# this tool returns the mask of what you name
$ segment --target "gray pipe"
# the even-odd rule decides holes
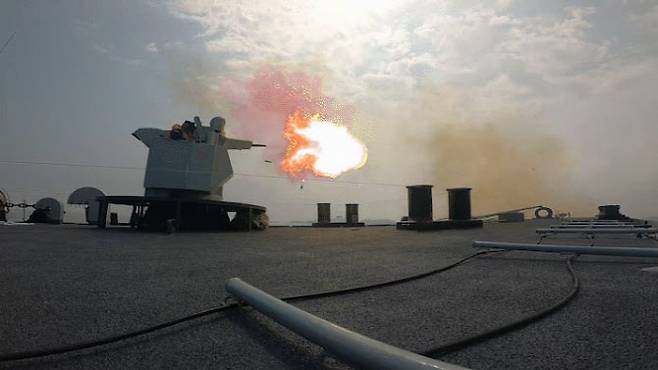
[[[638,223],[624,222],[563,222],[560,224],[565,225],[612,225],[610,226],[619,225],[643,225]]]
[[[566,221],[562,221],[562,223],[581,223],[585,224],[589,223],[606,224],[626,224],[637,223],[633,221],[628,221],[608,220],[600,220],[580,221],[574,221],[564,220]]]
[[[554,229],[560,229],[585,228],[604,229],[617,228],[622,229],[645,228],[641,226],[629,225],[599,225],[591,224],[589,225],[550,225],[549,228]]]
[[[622,247],[585,246],[565,245],[543,245],[528,243],[515,243],[503,242],[481,241],[473,241],[473,248],[487,248],[509,250],[518,250],[555,253],[589,254],[594,255],[626,256],[633,257],[658,257],[658,248]]]
[[[527,210],[539,208],[544,208],[544,206],[540,205],[536,205],[538,206],[533,206],[504,211],[475,216],[473,219],[478,219],[487,218],[500,215],[502,214],[511,213],[515,213]]]
[[[595,218],[579,219],[575,219],[571,218],[573,219],[564,219],[565,221],[578,222],[629,222],[634,220],[636,219],[629,219],[631,218],[625,219],[599,219]]]
[[[658,232],[658,229],[654,228],[597,228],[599,229],[591,228],[573,228],[559,229],[543,228],[539,228],[535,230],[538,234],[555,233],[574,233],[597,234],[654,234]]]
[[[402,370],[406,369],[413,370],[444,369],[449,370],[466,369],[459,366],[443,362],[392,346],[351,331],[319,318],[282,301],[260,290],[237,278],[232,278],[227,281],[225,288],[234,298],[245,302],[265,315],[296,333],[321,346],[336,358],[358,368],[378,370]]]

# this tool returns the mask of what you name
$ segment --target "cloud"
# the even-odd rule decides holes
[[[655,4],[644,12],[631,14],[629,17],[632,22],[637,22],[647,30],[650,32],[658,32],[658,4]]]
[[[159,48],[157,46],[155,42],[151,42],[145,46],[145,50],[152,53],[157,53],[159,52]]]
[[[92,48],[98,52],[102,54],[110,54],[110,52],[108,49],[101,46],[97,44],[92,44]]]
[[[99,53],[107,56],[111,60],[123,64],[134,66],[144,65],[144,60],[137,58],[130,58],[124,57],[116,53],[116,52],[113,48],[105,47],[95,43],[92,43],[92,48]]]
[[[359,106],[381,106],[393,100],[400,102],[417,100],[419,93],[429,89],[450,87],[466,92],[463,97],[503,105],[503,110],[521,106],[539,112],[568,93],[579,96],[596,94],[647,73],[657,59],[642,43],[633,43],[622,35],[602,33],[603,14],[630,10],[602,4],[598,8],[573,6],[562,8],[546,5],[546,9],[530,10],[519,1],[475,2],[418,0],[365,2],[338,1],[328,2],[318,0],[275,2],[261,0],[247,1],[180,0],[169,3],[170,12],[179,18],[199,24],[203,28],[197,36],[204,44],[208,55],[218,58],[215,79],[239,76],[246,78],[263,64],[280,64],[322,74],[327,93]],[[626,52],[629,44],[636,53]]]
[[[510,30],[509,38],[501,43],[500,50],[503,56],[521,63],[527,71],[538,75],[546,82],[558,84],[572,81],[571,77],[603,62],[608,55],[608,46],[603,42],[589,41],[586,37],[586,32],[592,25],[586,18],[595,11],[590,8],[569,8],[567,17],[558,21],[545,24],[524,24]]]
[[[587,83],[590,91],[596,94],[608,94],[620,90],[624,90],[644,80],[649,76],[654,76],[658,75],[658,59],[649,60],[629,61],[624,60],[612,62],[604,68],[599,69],[597,73],[586,79],[585,83]]]
[[[220,2],[197,0],[184,0],[170,4],[172,14],[198,23],[204,28],[199,37],[204,38],[207,51],[225,56],[226,66],[235,71],[261,63],[320,63],[331,73],[332,81],[340,90],[348,86],[354,98],[363,97],[370,88],[395,90],[399,94],[409,92],[426,79],[477,84],[498,78],[500,68],[510,75],[530,75],[542,83],[552,85],[578,84],[588,87],[578,76],[605,62],[609,56],[608,41],[592,39],[587,35],[592,26],[589,20],[596,10],[589,7],[570,7],[557,14],[515,16],[508,11],[516,4],[511,1],[500,1],[489,7],[486,2],[470,7],[460,7],[459,2],[410,1],[398,2],[382,2],[370,8],[354,6],[353,2],[292,1],[281,4],[266,1],[238,2]]]

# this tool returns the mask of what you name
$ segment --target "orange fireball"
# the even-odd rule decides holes
[[[347,171],[362,167],[367,162],[367,149],[365,145],[351,134],[345,126],[321,119],[318,114],[307,118],[298,111],[289,116],[284,129],[284,136],[289,142],[285,156],[280,165],[283,171],[294,177],[302,177],[304,172],[308,171],[317,176],[334,178]]]

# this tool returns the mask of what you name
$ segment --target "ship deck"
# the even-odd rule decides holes
[[[551,221],[530,221],[522,223],[488,223],[481,229],[418,232],[397,230],[393,227],[366,227],[350,229],[312,228],[272,228],[263,232],[149,234],[127,229],[99,229],[93,226],[63,225],[0,226],[0,314],[0,354],[72,344],[152,325],[221,304],[227,296],[222,284],[235,276],[276,296],[295,295],[372,284],[435,269],[473,253],[472,240],[536,242],[535,228],[548,226]],[[296,302],[298,307],[337,324],[392,345],[418,352],[491,328],[544,308],[565,296],[572,286],[565,264],[566,256],[519,252],[481,256],[451,270],[411,282],[348,295]],[[658,300],[658,275],[641,271],[645,267],[658,265],[657,259],[615,257],[579,256],[574,265],[582,286],[576,299],[556,313],[521,329],[443,356],[441,360],[476,369],[577,368],[616,369],[620,368],[649,369],[657,367],[658,313],[653,304]],[[214,369],[326,369],[323,350],[247,307],[220,313],[138,338],[72,354],[1,364],[0,368],[41,369],[153,369],[157,368]],[[615,235],[597,238],[596,245],[658,246],[656,242]],[[588,244],[588,239],[551,238],[545,243]]]

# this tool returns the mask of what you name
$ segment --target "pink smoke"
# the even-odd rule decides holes
[[[302,72],[290,71],[281,66],[267,65],[260,68],[249,80],[227,80],[222,83],[223,97],[233,104],[232,117],[240,123],[238,131],[240,136],[268,146],[265,151],[265,158],[277,162],[283,159],[288,143],[283,135],[284,126],[288,117],[296,111],[304,115],[310,115],[319,114],[322,118],[349,126],[352,121],[354,110],[351,106],[339,105],[335,103],[335,99],[326,95],[322,91],[322,78],[317,75],[312,75]]]

